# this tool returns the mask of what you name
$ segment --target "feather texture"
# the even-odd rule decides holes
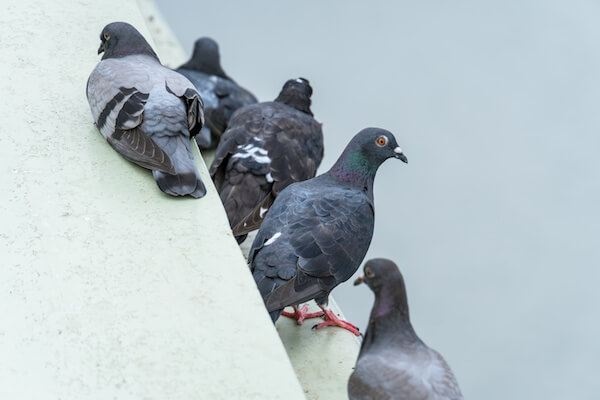
[[[238,110],[230,121],[229,126],[222,138],[210,169],[210,173],[218,189],[235,236],[240,236],[258,228],[279,193],[290,184],[314,177],[323,156],[323,138],[321,125],[310,115],[282,102],[275,101],[249,105]]]
[[[244,106],[256,103],[257,99],[253,94],[240,86],[224,72],[220,64],[220,55],[218,45],[213,39],[205,37],[197,40],[194,45],[194,49],[190,60],[178,68],[177,71],[188,78],[195,86],[204,101],[206,120],[206,124],[201,133],[195,137],[200,148],[212,148],[216,147],[221,136],[227,128],[230,119],[235,111]]]
[[[326,305],[331,290],[351,277],[362,261],[370,245],[374,227],[373,180],[378,166],[393,154],[392,146],[397,146],[392,134],[384,130],[372,128],[361,131],[352,140],[331,170],[314,178],[291,184],[283,189],[275,199],[256,236],[249,253],[248,263],[265,305],[273,320],[277,319],[284,307],[301,303],[313,299],[320,305]],[[373,165],[361,174],[341,174],[340,171],[353,171],[352,166],[358,155],[364,155]],[[390,139],[388,148],[377,148],[376,139],[384,132]]]
[[[103,59],[92,72],[88,80],[87,95],[93,117],[99,130],[113,148],[125,158],[145,168],[151,169],[160,189],[173,196],[190,195],[194,197],[202,197],[206,192],[191,152],[190,138],[200,130],[204,122],[202,100],[192,84],[183,76],[162,66],[156,58],[145,54],[133,54],[120,57]]]

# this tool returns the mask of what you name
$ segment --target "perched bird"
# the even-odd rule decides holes
[[[257,103],[256,96],[240,86],[224,72],[220,64],[220,57],[218,44],[213,39],[206,37],[197,40],[194,45],[193,53],[189,61],[179,67],[177,71],[185,76],[193,83],[203,99],[206,119],[206,124],[195,138],[200,148],[207,149],[216,147],[220,137],[226,129],[231,116],[237,109],[247,105]]]
[[[369,323],[360,351],[355,369],[348,382],[348,392],[350,400],[382,400],[389,399],[418,400],[458,400],[463,398],[456,379],[449,366],[440,354],[427,346],[419,339],[410,322],[406,291],[404,280],[396,264],[386,259],[371,259],[364,265],[364,273],[355,281],[355,285],[365,282],[375,294],[375,302],[371,311]]]
[[[93,117],[98,129],[112,147],[126,159],[152,171],[159,188],[168,195],[179,196],[189,195],[196,198],[204,197],[206,191],[192,154],[190,140],[201,128],[204,122],[202,99],[190,81],[182,75],[163,66],[149,44],[132,25],[122,22],[116,22],[106,25],[100,35],[101,43],[97,54],[104,53],[103,57],[92,72],[87,83],[87,96]]]
[[[275,101],[255,104],[239,109],[231,120],[229,126],[218,146],[210,171],[228,216],[234,234],[240,242],[244,240],[247,233],[258,228],[274,200],[283,189],[292,183],[314,177],[323,156],[323,136],[321,126],[314,118],[310,109],[312,89],[307,79],[299,78],[287,81]]]
[[[408,162],[392,133],[386,130],[377,128],[367,128],[356,134],[332,168],[327,172],[312,179],[290,185],[279,194],[261,226],[250,250],[248,262],[267,309],[275,322],[286,306],[294,306],[314,299],[323,311],[325,321],[315,327],[335,325],[345,328],[358,336],[358,329],[348,322],[339,320],[332,311],[327,308],[329,293],[339,284],[349,279],[359,267],[370,245],[374,226],[373,183],[377,169],[387,159],[393,157]],[[300,322],[306,317],[305,310],[294,307],[296,312],[283,314],[295,318]]]

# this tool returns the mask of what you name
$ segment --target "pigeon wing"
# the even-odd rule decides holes
[[[270,167],[270,178],[273,183],[271,190],[255,208],[232,229],[235,236],[246,234],[259,228],[267,212],[272,205],[274,200],[284,188],[295,182],[303,181],[314,177],[323,156],[323,138],[321,125],[311,117],[288,106],[276,104],[277,106],[285,109],[276,114],[279,118],[273,118],[263,129],[263,135],[271,162]],[[285,118],[277,115],[287,111]]]
[[[151,88],[146,68],[142,68],[136,63],[130,63],[121,59],[108,59],[100,62],[88,79],[87,90],[87,96],[96,125],[111,146],[125,158],[145,168],[175,174],[175,169],[168,155],[150,138],[140,129],[143,119],[144,106],[148,98]]]
[[[262,127],[262,125],[255,116],[260,114],[260,107],[252,105],[238,110],[230,122],[230,128],[224,133],[216,150],[214,159],[209,169],[209,172],[218,189],[220,189],[220,184],[224,178],[227,165],[230,157],[238,150],[238,146],[245,144],[252,138],[259,135]]]
[[[312,206],[310,211],[303,215],[296,215],[296,221],[292,225],[294,233],[291,237],[290,241],[299,259],[298,264],[299,269],[308,275],[316,277],[334,277],[337,284],[350,278],[363,260],[371,240],[374,224],[374,212],[372,204],[365,192],[343,188],[322,194],[320,198],[308,203]]]
[[[288,282],[277,287],[268,295],[263,294],[268,311],[276,310],[292,304],[297,304],[328,292],[340,283],[350,278],[366,254],[372,236],[374,216],[372,205],[364,192],[331,186],[325,187],[316,179],[291,185],[275,201],[254,242],[249,261],[257,260],[252,267],[264,270],[266,276],[286,276]],[[267,246],[263,245],[278,232],[282,233],[280,238]],[[291,259],[293,262],[294,273],[289,272]],[[265,257],[259,257],[261,251],[265,251]]]
[[[227,127],[228,123],[235,111],[247,105],[257,103],[256,97],[246,90],[237,85],[234,81],[217,77],[214,88],[214,93],[218,100],[218,106],[211,110],[210,121],[214,128],[216,134],[221,135]]]
[[[165,89],[170,93],[181,99],[184,103],[186,108],[188,127],[191,137],[195,136],[205,124],[204,105],[201,96],[190,81],[184,76],[177,72],[163,68],[166,76]]]
[[[275,200],[275,196],[271,190],[265,197],[252,211],[252,212],[241,220],[232,230],[234,236],[240,236],[248,233],[259,228],[264,218],[265,214],[271,207]]]

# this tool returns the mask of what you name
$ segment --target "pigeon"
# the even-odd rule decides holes
[[[172,196],[190,195],[195,198],[204,197],[206,191],[192,154],[190,140],[192,136],[198,133],[204,123],[203,106],[201,97],[190,81],[182,75],[163,66],[147,41],[132,25],[122,22],[113,22],[105,26],[100,35],[101,43],[97,54],[104,53],[103,57],[92,72],[87,83],[87,97],[96,126],[112,147],[126,159],[152,171],[159,189]]]
[[[370,245],[374,227],[373,183],[377,169],[386,159],[394,157],[406,163],[407,159],[397,143],[393,134],[386,130],[377,128],[366,128],[355,135],[332,168],[325,173],[311,179],[291,184],[279,194],[262,224],[251,247],[248,260],[249,266],[267,309],[273,321],[277,320],[286,306],[295,306],[314,299],[323,312],[307,317],[324,316],[325,321],[314,327],[319,328],[330,325],[337,325],[359,335],[358,328],[352,324],[341,320],[327,307],[329,293],[339,284],[349,279],[359,267]],[[306,307],[294,307],[294,313],[283,313],[301,323],[305,316]]]
[[[220,57],[218,44],[211,38],[206,37],[198,39],[195,43],[192,56],[189,61],[179,67],[177,71],[188,78],[195,86],[204,101],[206,124],[195,138],[201,149],[211,149],[216,147],[220,137],[226,129],[231,116],[237,109],[247,105],[257,103],[257,98],[247,90],[240,86],[224,72],[220,64]]]
[[[403,277],[395,263],[389,259],[371,259],[364,265],[364,272],[353,284],[366,283],[375,294],[375,302],[372,309],[368,327],[362,343],[356,366],[348,382],[348,392],[350,400],[400,399],[407,400],[458,400],[463,398],[456,379],[448,364],[440,354],[423,343],[416,334],[410,322],[406,290]]]
[[[215,157],[209,171],[218,190],[234,234],[240,243],[245,239],[247,233],[258,228],[275,199],[282,190],[292,183],[305,180],[314,177],[323,157],[323,137],[321,124],[314,119],[310,109],[312,89],[307,79],[301,78],[287,80],[275,101],[259,103],[241,108],[234,115],[216,151]]]

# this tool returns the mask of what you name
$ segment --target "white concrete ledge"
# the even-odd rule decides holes
[[[87,77],[98,60],[99,31],[106,23],[117,20],[129,21],[150,39],[137,3],[131,0],[59,1],[10,0],[4,3],[0,21],[1,92],[0,103],[0,173],[2,222],[0,226],[0,355],[0,399],[302,399],[302,390],[264,308],[241,254],[228,229],[226,217],[202,162],[198,161],[209,194],[201,200],[170,198],[159,191],[150,173],[128,162],[113,151],[94,127],[84,92]]]

